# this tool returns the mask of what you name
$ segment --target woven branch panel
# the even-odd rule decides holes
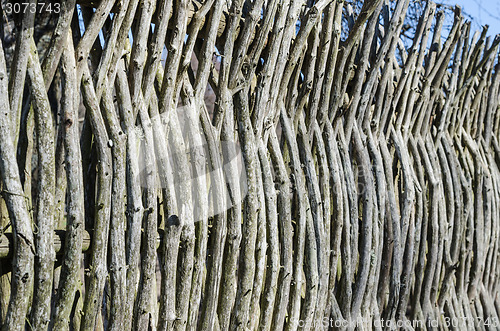
[[[454,330],[494,330],[500,328],[500,80],[499,38],[473,30],[459,9],[423,2],[369,0],[363,3],[338,0],[204,0],[123,0],[40,2],[19,3],[3,0],[0,59],[0,319],[4,330]]]

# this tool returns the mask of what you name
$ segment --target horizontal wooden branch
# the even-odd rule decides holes
[[[0,236],[0,259],[8,258],[12,258],[13,248],[13,233],[9,232],[10,233],[5,233]],[[54,241],[54,247],[57,255],[62,255],[64,251],[63,248],[66,235],[66,230],[55,230]],[[83,231],[83,238],[82,251],[87,252],[91,246],[91,236],[87,231]],[[156,247],[159,248],[160,243],[163,237],[163,230],[159,230],[157,238],[157,243]]]

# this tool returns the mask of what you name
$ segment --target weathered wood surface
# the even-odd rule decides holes
[[[83,1],[64,1],[45,56],[40,59],[33,40],[33,14],[20,15],[12,33],[16,40],[14,56],[4,56],[3,40],[0,49],[0,229],[0,320],[4,330],[41,329],[68,330],[290,330],[355,329],[376,329],[402,325],[402,329],[480,330],[500,328],[500,37],[473,31],[457,6],[450,31],[444,37],[445,15],[434,3],[426,1],[412,40],[402,43],[401,32],[410,1],[366,1],[358,13],[342,0],[301,1],[297,0],[209,0],[193,5],[192,0],[103,0],[75,11]]]
[[[4,233],[0,236],[0,258],[11,258],[13,251],[13,234],[8,232]],[[64,253],[64,242],[66,235],[66,231],[62,230],[55,230],[54,237],[54,241],[53,246],[56,254],[61,255]],[[90,247],[91,243],[91,239],[90,235],[87,231],[83,231],[82,234],[83,238],[82,243],[82,252],[87,252]],[[160,243],[163,237],[163,232],[161,229],[157,235],[157,248],[160,248]]]

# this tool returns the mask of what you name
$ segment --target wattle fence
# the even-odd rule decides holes
[[[492,330],[500,328],[500,89],[499,36],[489,37],[486,29],[475,33],[458,8],[452,10],[431,2],[368,0],[360,6],[340,0],[204,0],[125,0],[67,1],[47,7],[30,0],[26,7],[3,0],[0,57],[0,222],[0,319],[4,330],[329,330],[388,330]],[[408,6],[420,6],[421,13],[412,36],[404,35]],[[37,35],[37,18],[50,10],[52,26],[44,39]]]

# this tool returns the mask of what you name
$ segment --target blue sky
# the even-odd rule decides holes
[[[457,4],[461,6],[464,13],[471,16],[475,19],[472,24],[473,29],[479,29],[481,24],[482,25],[488,24],[489,26],[488,34],[491,35],[500,34],[500,0],[444,0],[441,2],[446,4],[451,5]],[[439,0],[436,2],[440,2]]]

